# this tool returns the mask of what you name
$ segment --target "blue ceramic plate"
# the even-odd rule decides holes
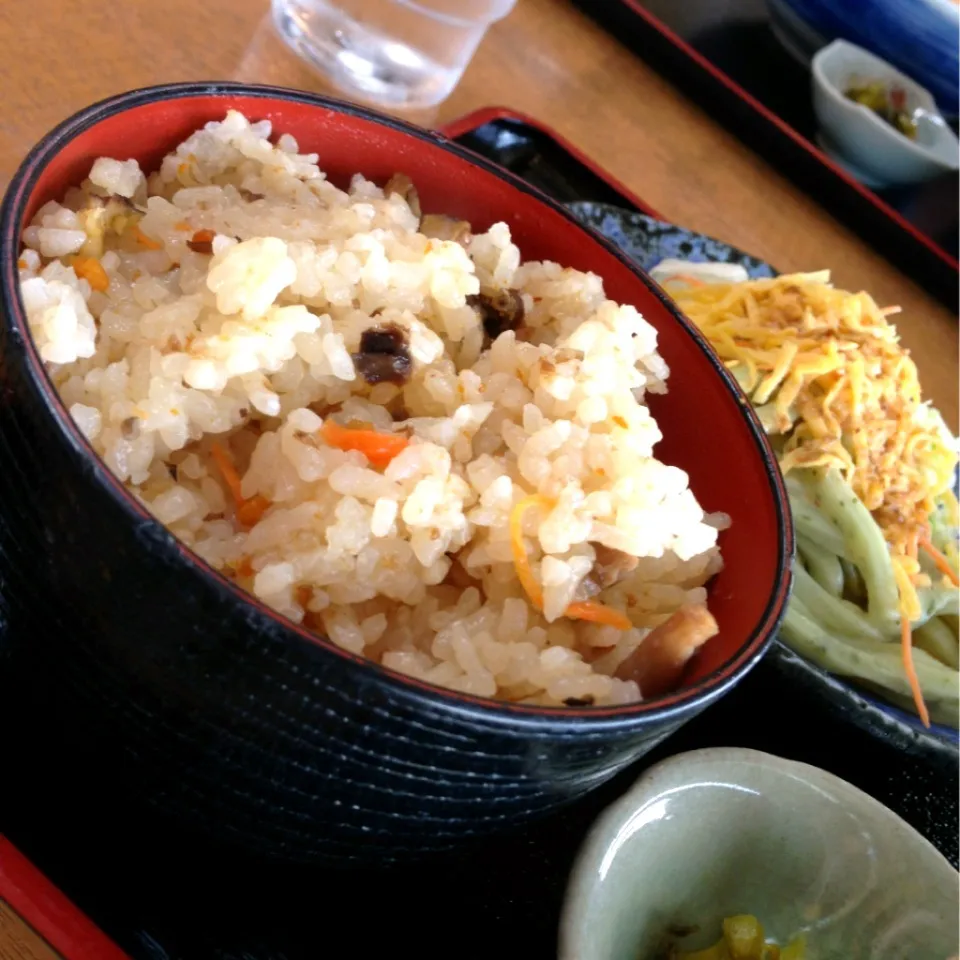
[[[828,703],[833,712],[841,714],[876,736],[896,746],[922,752],[956,767],[960,737],[958,731],[942,725],[933,725],[929,731],[924,728],[917,717],[859,690],[808,661],[777,640],[771,648],[767,658],[795,685],[804,687]],[[575,202],[567,205],[581,220],[616,244],[642,267],[649,271],[665,259],[676,258],[697,262],[735,263],[744,266],[751,278],[773,277],[778,272],[769,264],[723,242],[647,216],[611,205],[591,202]]]
[[[607,204],[584,201],[577,201],[566,205],[576,216],[616,244],[631,258],[648,271],[664,260],[673,258],[697,262],[718,262],[739,264],[745,267],[751,278],[773,277],[777,274],[772,266],[723,242],[649,216]]]

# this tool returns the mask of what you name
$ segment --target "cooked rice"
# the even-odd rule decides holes
[[[271,125],[232,112],[189,137],[147,178],[133,160],[97,159],[85,183],[40,209],[25,233],[20,268],[22,294],[35,342],[76,423],[109,467],[152,513],[196,553],[284,616],[394,670],[470,694],[546,705],[574,699],[608,705],[640,699],[636,683],[612,675],[651,630],[683,605],[706,601],[705,582],[720,568],[716,518],[705,517],[683,471],[653,458],[660,431],[643,400],[646,391],[663,392],[669,369],[656,351],[657,333],[634,308],[605,300],[601,278],[548,262],[522,262],[505,223],[457,242],[424,236],[415,199],[355,176],[346,191],[336,188],[289,135],[271,142]],[[365,329],[393,324],[407,337],[413,370],[407,383],[366,383],[353,361]],[[569,604],[592,597],[597,544],[640,558],[635,567],[597,599],[630,615],[629,631],[563,616]],[[327,445],[319,432],[327,417],[409,435],[411,443],[382,470],[359,453]],[[543,613],[534,608],[517,578],[509,531],[512,506],[535,493],[555,505],[525,512],[526,551],[543,592]],[[518,290],[525,310],[522,329],[505,331],[487,346],[474,294]],[[240,470],[243,498],[266,497],[263,516],[246,530],[211,450],[217,441]]]

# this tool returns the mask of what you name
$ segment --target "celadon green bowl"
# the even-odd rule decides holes
[[[782,945],[802,934],[806,939],[805,960],[948,960],[959,953],[960,877],[942,855],[911,827],[874,799],[824,770],[754,751],[724,748],[688,752],[654,766],[597,820],[574,865],[561,921],[559,960],[657,960],[674,929],[697,928],[678,941],[682,950],[699,950],[718,940],[723,917],[746,913],[759,917],[769,937]]]

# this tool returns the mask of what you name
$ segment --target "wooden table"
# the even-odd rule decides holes
[[[881,304],[902,304],[899,327],[920,368],[926,396],[940,407],[953,430],[958,428],[958,319],[780,175],[565,0],[520,0],[514,13],[491,31],[455,93],[438,110],[412,118],[434,126],[483,105],[505,104],[542,119],[584,150],[670,220],[727,241],[788,270],[830,267],[839,286],[869,290]],[[227,79],[323,90],[325,84],[288,50],[273,31],[267,0],[126,0],[120,3],[97,0],[66,6],[59,0],[0,4],[0,88],[5,94],[0,126],[0,190],[4,187],[29,147],[54,124],[88,103],[124,90],[160,82]]]

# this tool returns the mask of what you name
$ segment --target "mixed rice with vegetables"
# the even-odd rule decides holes
[[[421,209],[415,186],[400,173],[382,187],[356,174],[346,190],[336,188],[288,134],[271,141],[271,125],[231,113],[191,135],[147,177],[134,160],[96,159],[86,181],[41,208],[25,232],[19,266],[22,296],[36,345],[77,426],[113,472],[156,518],[204,560],[287,618],[395,671],[472,695],[551,705],[619,704],[660,693],[676,683],[686,659],[718,629],[706,606],[705,584],[722,566],[716,538],[727,518],[703,514],[683,471],[654,458],[661,432],[645,404],[645,393],[665,391],[669,370],[657,351],[657,331],[632,307],[605,299],[601,278],[548,262],[523,262],[505,223],[476,234],[467,223]]]

